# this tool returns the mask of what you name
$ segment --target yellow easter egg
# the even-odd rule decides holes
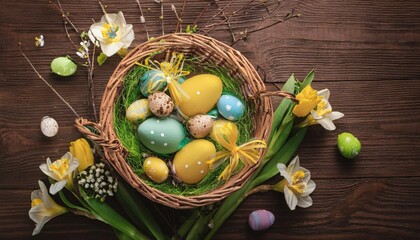
[[[216,104],[222,93],[223,84],[221,80],[218,76],[211,74],[201,74],[190,78],[184,81],[181,85],[182,89],[188,94],[189,98],[183,100],[179,107],[182,113],[189,117],[199,114],[205,114],[211,110]]]
[[[209,160],[216,154],[216,149],[213,143],[207,140],[203,139],[198,139],[192,141],[185,146],[175,155],[172,166],[174,175],[183,182],[189,184],[193,184],[197,183],[203,179],[209,171],[209,167],[205,162]]]
[[[126,117],[128,121],[135,123],[140,123],[140,122],[145,120],[147,117],[151,115],[151,111],[149,107],[148,100],[146,99],[135,100],[127,109],[126,112]]]
[[[143,164],[143,168],[147,176],[152,180],[157,183],[160,183],[166,180],[168,176],[169,172],[169,170],[165,162],[159,158],[155,157],[149,157],[147,158],[146,158]]]
[[[234,131],[238,132],[238,130],[236,125],[234,122],[222,119],[217,119],[219,120],[214,121],[213,126],[211,130],[210,135],[211,138],[216,141],[217,138],[221,138],[221,129],[222,129],[228,125],[228,124],[232,124]]]

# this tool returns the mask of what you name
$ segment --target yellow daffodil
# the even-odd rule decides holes
[[[36,223],[36,227],[33,231],[32,235],[35,235],[39,233],[44,225],[51,219],[59,215],[66,213],[67,209],[55,203],[53,199],[48,195],[48,191],[45,185],[42,181],[38,181],[40,189],[36,190],[31,193],[31,208],[29,211],[29,217]]]
[[[273,189],[284,193],[285,199],[287,204],[292,211],[298,206],[304,208],[306,208],[312,205],[312,199],[309,195],[315,190],[316,186],[315,181],[310,180],[311,176],[310,172],[306,169],[302,167],[300,167],[299,158],[297,155],[287,167],[283,163],[278,163],[277,167],[281,175],[285,178],[275,185],[274,184]]]
[[[91,41],[95,43],[99,43],[102,51],[105,55],[109,57],[113,55],[123,48],[128,48],[131,44],[134,39],[134,33],[132,24],[126,24],[124,16],[122,12],[118,12],[118,14],[109,14],[107,13],[102,17],[101,22],[92,24],[90,30],[88,34]]]
[[[67,152],[64,156],[57,160],[52,163],[51,162],[50,158],[47,158],[47,163],[41,164],[40,167],[41,171],[48,176],[57,181],[50,186],[50,193],[54,195],[55,194],[66,186],[70,190],[73,186],[73,171],[78,167],[79,163],[77,159],[73,157],[71,153]]]
[[[296,99],[300,102],[295,106],[293,110],[293,114],[298,117],[306,117],[317,105],[317,104],[321,102],[322,97],[317,94],[317,91],[312,88],[311,85],[307,85],[299,94],[296,95]]]
[[[343,117],[344,115],[343,113],[335,111],[333,113],[332,108],[328,100],[330,95],[330,91],[328,89],[324,89],[324,90],[319,91],[318,90],[317,95],[322,97],[322,100],[319,102],[314,110],[311,110],[310,114],[304,121],[299,124],[298,123],[298,127],[302,127],[311,125],[318,124],[322,125],[326,130],[335,130],[336,126],[334,125],[333,121]]]
[[[94,163],[94,159],[92,150],[88,142],[84,138],[80,138],[75,141],[71,142],[70,145],[69,149],[71,154],[78,160],[79,164],[78,168],[78,172],[82,172],[84,170],[88,167],[93,165]]]

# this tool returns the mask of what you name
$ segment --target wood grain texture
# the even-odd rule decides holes
[[[302,13],[301,17],[251,35],[246,41],[235,45],[252,63],[264,69],[268,90],[279,90],[284,82],[293,72],[301,80],[310,69],[316,68],[316,77],[313,86],[317,89],[330,88],[333,109],[345,113],[345,117],[336,122],[337,130],[329,133],[318,126],[311,127],[299,151],[302,165],[310,169],[317,188],[313,194],[314,205],[307,209],[288,210],[282,194],[273,192],[255,194],[247,199],[222,227],[214,239],[418,239],[420,207],[420,168],[419,164],[420,104],[419,96],[420,88],[420,2],[415,0],[345,1],[320,0],[308,1],[289,0],[282,3],[282,7],[266,24],[273,23],[292,9]],[[81,66],[75,76],[64,79],[54,76],[48,66],[53,58],[67,54],[76,58],[70,42],[66,39],[60,14],[48,1],[4,1],[0,2],[0,223],[0,239],[115,239],[112,230],[101,223],[70,214],[54,219],[47,224],[40,235],[31,237],[34,224],[28,217],[31,191],[37,188],[37,179],[47,180],[38,167],[47,157],[58,158],[67,150],[69,142],[81,136],[73,127],[74,115],[37,77],[18,52],[17,42],[21,42],[24,50],[40,72],[82,116],[93,118],[88,102],[87,71]],[[87,29],[94,18],[98,22],[102,13],[96,1],[69,0],[63,1],[63,6],[79,29]],[[136,36],[133,46],[146,40],[144,29],[140,23],[137,5],[134,0],[109,0],[104,2],[109,12],[123,11],[128,23],[133,23]],[[340,156],[335,145],[337,134],[343,131],[350,131],[362,141],[362,152],[356,161],[348,161]],[[266,232],[252,232],[247,224],[248,214],[257,209],[271,210],[277,218],[273,227]],[[231,19],[234,33],[253,29],[266,11],[263,7],[256,7]],[[108,79],[121,59],[113,57],[95,71],[95,96],[98,107]],[[159,6],[152,1],[142,1],[150,34],[157,37],[161,32],[159,20]],[[61,126],[58,135],[51,139],[43,138],[39,128],[40,119],[46,115],[54,117]],[[194,22],[197,15],[210,1],[189,0],[183,17],[184,25]],[[170,8],[170,3],[181,9],[182,1],[169,1],[165,2],[165,28],[168,33],[175,29],[176,19]],[[225,25],[209,34],[226,43],[230,43],[230,33]],[[34,46],[34,37],[42,33],[46,39],[46,47],[39,49]],[[247,0],[234,1],[225,11],[229,14],[240,8]],[[213,5],[199,22],[200,27],[218,11]],[[177,212],[162,208],[174,226],[173,217]],[[229,4],[228,0],[219,0],[221,8]],[[275,106],[281,99],[273,99]]]

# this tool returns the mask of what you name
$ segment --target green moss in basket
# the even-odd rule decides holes
[[[148,69],[140,66],[136,66],[125,76],[122,92],[115,105],[114,127],[119,139],[129,153],[126,160],[136,173],[149,185],[161,191],[172,194],[183,195],[199,195],[214,189],[224,183],[217,180],[227,163],[227,161],[213,171],[210,171],[204,179],[198,183],[193,185],[183,184],[168,180],[162,183],[156,183],[147,178],[142,167],[144,160],[147,156],[157,156],[165,160],[171,159],[172,155],[160,155],[152,152],[142,145],[137,137],[137,126],[126,120],[125,115],[125,111],[131,103],[141,98],[139,83],[140,78]],[[226,69],[205,65],[197,66],[197,61],[191,58],[186,60],[184,70],[188,70],[191,74],[188,77],[199,74],[206,73],[210,73],[219,76],[223,83],[223,93],[233,95],[239,98],[242,102],[246,102],[240,89],[240,82],[230,77]],[[252,123],[251,114],[254,110],[252,105],[248,104],[246,112],[242,118],[236,122],[240,134],[237,145],[250,141],[252,129]],[[216,144],[217,151],[223,148],[208,137],[207,140],[211,141]]]

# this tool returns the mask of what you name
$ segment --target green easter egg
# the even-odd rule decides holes
[[[342,156],[348,159],[354,159],[360,153],[361,149],[361,144],[359,140],[353,135],[352,134],[347,132],[344,132],[338,135],[337,144],[339,150]]]
[[[173,153],[179,150],[183,141],[186,137],[186,132],[182,124],[175,120],[171,118],[158,119],[153,117],[146,120],[138,126],[138,135],[140,140],[146,147],[155,152],[161,154],[168,154]]]
[[[51,63],[51,68],[54,73],[60,76],[68,76],[72,75],[76,72],[77,68],[77,66],[73,61],[66,57],[56,57]]]

